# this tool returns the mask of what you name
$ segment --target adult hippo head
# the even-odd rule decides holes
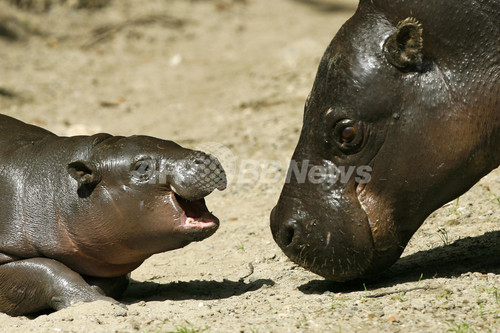
[[[305,106],[303,127],[280,199],[271,214],[271,228],[275,241],[293,261],[328,279],[340,282],[363,277],[379,272],[392,264],[398,259],[410,238],[432,211],[463,193],[500,163],[500,25],[500,1],[457,1],[361,0],[355,15],[341,28],[322,58],[312,91]]]

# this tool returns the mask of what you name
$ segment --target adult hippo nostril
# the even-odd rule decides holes
[[[270,218],[271,222],[271,228],[273,236],[275,240],[281,248],[290,248],[294,246],[300,236],[300,227],[298,222],[296,218],[282,215],[283,209],[281,209],[277,205],[271,212]]]
[[[282,245],[286,247],[292,244],[294,238],[298,233],[298,225],[296,221],[294,220],[290,220],[284,224],[284,229],[282,232]]]

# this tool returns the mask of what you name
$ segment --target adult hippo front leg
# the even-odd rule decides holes
[[[31,313],[51,308],[57,310],[67,307],[74,303],[91,301],[104,300],[119,304],[116,300],[103,295],[100,287],[92,286],[84,280],[82,276],[61,263],[52,259],[44,258],[32,258],[4,264],[0,266],[0,311],[14,316],[27,313]]]

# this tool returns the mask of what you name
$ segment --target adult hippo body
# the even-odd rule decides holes
[[[321,61],[312,91],[306,103],[302,130],[281,196],[271,215],[271,228],[275,240],[290,258],[304,267],[328,279],[340,282],[373,275],[390,266],[398,259],[410,238],[430,213],[467,190],[482,177],[500,164],[500,1],[458,1],[361,0],[356,13],[339,31],[327,49]],[[344,172],[355,166],[352,178],[323,176],[318,170],[339,170]],[[312,171],[313,177],[301,177],[303,170]],[[371,171],[368,177],[358,177],[367,170]]]
[[[183,148],[173,142],[145,136],[120,137],[102,133],[91,136],[61,137],[36,126],[29,125],[5,115],[0,115],[0,249],[0,311],[13,315],[27,314],[49,308],[60,309],[78,301],[109,300],[122,294],[128,284],[128,273],[153,254],[182,247],[193,241],[199,241],[213,234],[218,226],[218,219],[207,210],[203,198],[216,188],[223,189],[226,181],[223,169],[213,156]]]

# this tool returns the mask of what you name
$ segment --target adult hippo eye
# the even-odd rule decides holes
[[[133,177],[141,181],[145,181],[150,179],[152,176],[155,170],[155,165],[153,160],[141,160],[136,162],[133,168],[132,173]]]
[[[355,139],[356,135],[356,128],[351,126],[344,128],[341,135],[341,139],[343,143],[349,143],[353,141]]]
[[[340,121],[335,124],[333,132],[334,140],[342,151],[345,153],[355,153],[360,146],[363,140],[363,134],[362,136],[361,126],[354,121],[349,119],[345,119]]]

